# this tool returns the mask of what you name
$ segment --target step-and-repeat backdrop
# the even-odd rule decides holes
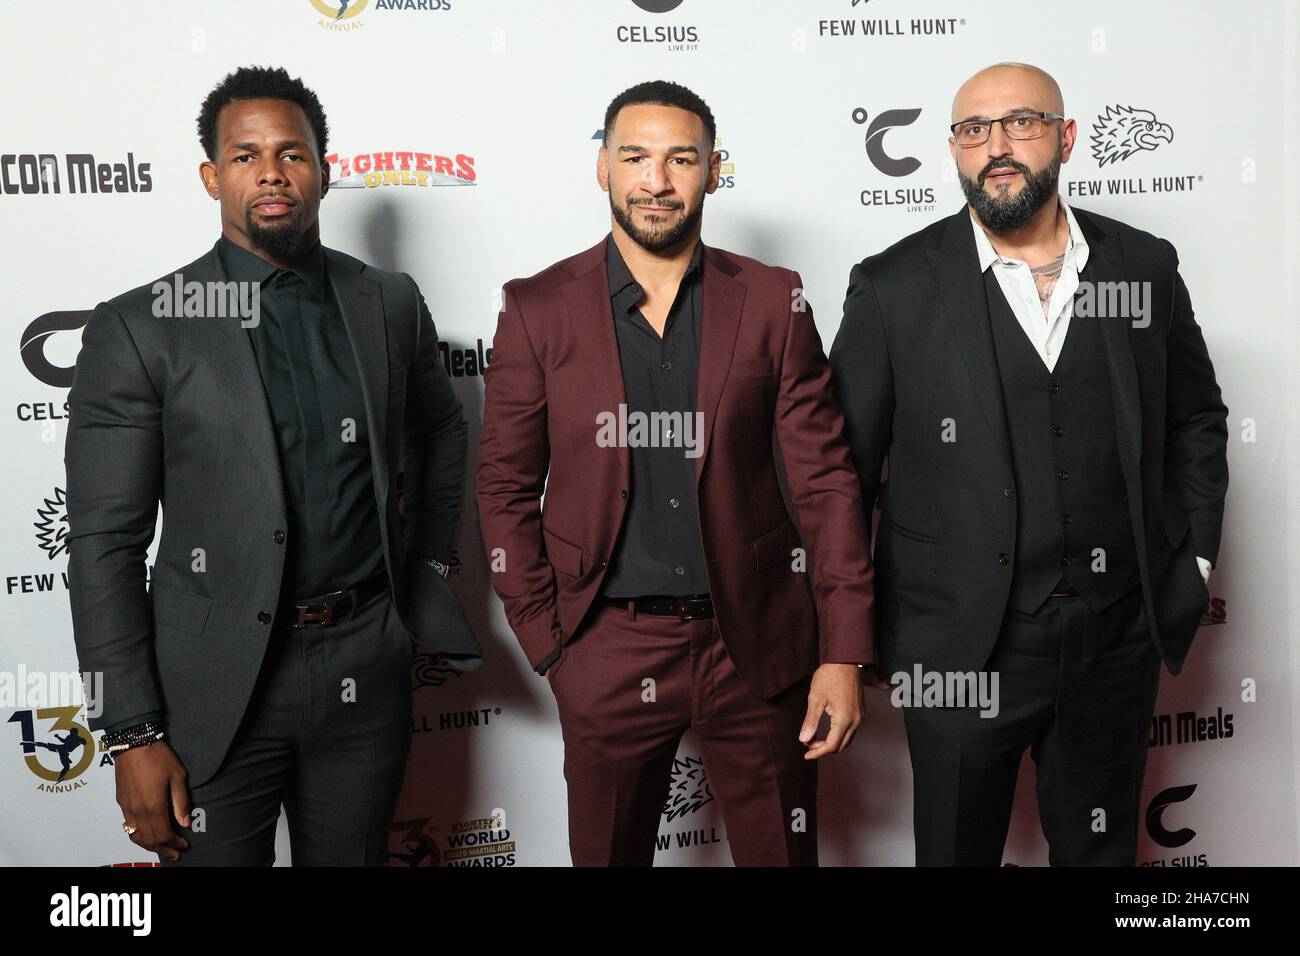
[[[1059,185],[1067,200],[1172,240],[1231,411],[1231,483],[1222,551],[1199,636],[1181,677],[1164,674],[1151,736],[1139,861],[1155,866],[1297,863],[1296,585],[1300,456],[1286,434],[1296,419],[1297,317],[1297,5],[1284,2],[1049,2],[1020,7],[953,0],[295,0],[155,0],[143,3],[7,4],[0,44],[0,320],[9,342],[0,377],[4,479],[0,511],[0,787],[5,807],[0,864],[146,864],[152,860],[121,834],[111,760],[69,733],[87,736],[84,708],[58,692],[78,683],[68,604],[63,452],[69,387],[85,319],[95,303],[189,263],[219,237],[218,208],[201,189],[195,118],[207,90],[238,65],[282,65],[316,90],[327,110],[335,185],[320,208],[324,244],[416,278],[436,319],[445,362],[476,439],[502,284],[591,245],[609,230],[608,204],[594,177],[604,108],[618,92],[643,79],[670,78],[696,90],[717,115],[722,187],[705,201],[705,242],[802,271],[825,348],[836,334],[850,266],[962,205],[946,142],[951,97],[966,76],[997,60],[1031,61],[1057,77],[1080,138]],[[452,578],[491,658],[480,671],[462,675],[432,657],[415,660],[412,758],[390,839],[392,866],[515,866],[568,863],[561,735],[548,685],[528,669],[490,588],[469,484]],[[911,864],[912,787],[901,716],[882,692],[868,691],[864,726],[849,752],[821,762],[822,864]],[[659,865],[728,865],[727,837],[695,740],[682,741],[660,831]],[[1022,866],[1047,863],[1026,757],[1005,861]],[[369,175],[397,154],[411,154],[409,175]],[[291,859],[282,818],[277,863]]]

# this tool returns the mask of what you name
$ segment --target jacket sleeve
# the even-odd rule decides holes
[[[82,673],[98,673],[102,692],[99,716],[88,719],[91,730],[116,729],[163,717],[165,709],[155,669],[152,615],[146,584],[146,554],[155,534],[163,470],[162,403],[122,317],[111,304],[102,303],[95,308],[85,328],[69,397],[69,421],[65,452],[70,597],[74,639]]]
[[[1167,344],[1166,438],[1164,472],[1167,489],[1188,518],[1196,555],[1217,562],[1228,479],[1227,453],[1227,412],[1201,330],[1196,322],[1189,294],[1177,267],[1178,259],[1174,252],[1174,295]]]
[[[859,478],[863,505],[870,530],[870,519],[880,491],[882,468],[891,442],[894,407],[893,376],[881,310],[872,281],[863,262],[852,267],[840,326],[830,352],[834,388],[844,415],[852,459]]]
[[[438,353],[436,329],[426,303],[415,282],[407,275],[419,308],[417,343],[410,373],[403,439],[403,537],[408,560],[432,558],[449,563],[461,507],[466,464],[468,430],[461,403],[455,394]]]
[[[844,435],[844,419],[831,387],[831,368],[825,356],[811,310],[803,296],[803,283],[798,273],[791,273],[791,310],[781,364],[776,411],[776,431],[792,497],[807,550],[819,625],[820,663],[869,663],[874,660],[873,617],[874,585],[868,534],[859,486]]]
[[[481,529],[493,586],[504,605],[507,618],[531,666],[536,668],[561,644],[562,631],[557,612],[555,575],[546,557],[541,527],[541,501],[550,461],[545,373],[533,349],[511,282],[503,288],[503,305],[494,339],[492,360],[485,373],[485,405],[476,478],[476,493]]]

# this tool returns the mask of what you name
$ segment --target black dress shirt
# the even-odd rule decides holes
[[[702,440],[697,423],[697,376],[703,315],[702,246],[697,242],[660,337],[639,309],[645,293],[630,272],[611,236],[607,240],[607,268],[613,317],[627,398],[627,414],[681,413],[670,429],[660,431],[660,448],[638,443],[630,448],[631,495],[625,520],[601,593],[613,597],[702,594],[708,592],[696,497],[695,457],[688,456],[685,441],[691,441],[698,456]]]
[[[365,405],[357,363],[328,275],[323,249],[319,243],[300,258],[290,271],[284,271],[223,237],[218,252],[229,280],[260,282],[260,322],[247,329],[259,368],[277,443],[287,511],[286,550],[281,605],[349,587],[385,569]]]

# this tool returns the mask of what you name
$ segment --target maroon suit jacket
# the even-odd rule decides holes
[[[873,575],[860,487],[844,435],[843,417],[829,386],[830,369],[797,273],[707,246],[703,250],[703,308],[697,395],[704,426],[702,455],[694,459],[703,550],[717,624],[739,673],[756,694],[772,697],[826,662],[862,663],[873,661]],[[532,666],[575,637],[601,587],[633,490],[628,448],[597,445],[598,413],[615,413],[626,399],[602,242],[527,279],[508,281],[485,380],[486,400],[476,481],[476,496],[493,585]],[[803,539],[785,507],[771,437],[775,429]],[[806,571],[798,568],[794,548],[806,547]]]

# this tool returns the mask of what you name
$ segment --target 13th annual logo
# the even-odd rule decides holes
[[[1165,168],[1156,175],[1107,176],[1064,181],[1065,194],[1070,198],[1085,197],[1157,194],[1178,194],[1191,192],[1204,178],[1202,174],[1172,167],[1178,160],[1169,148],[1175,139],[1173,126],[1159,117],[1155,111],[1113,103],[1096,116],[1088,136],[1092,156],[1100,170],[1116,171],[1132,162],[1136,170],[1149,170],[1156,162]]]

